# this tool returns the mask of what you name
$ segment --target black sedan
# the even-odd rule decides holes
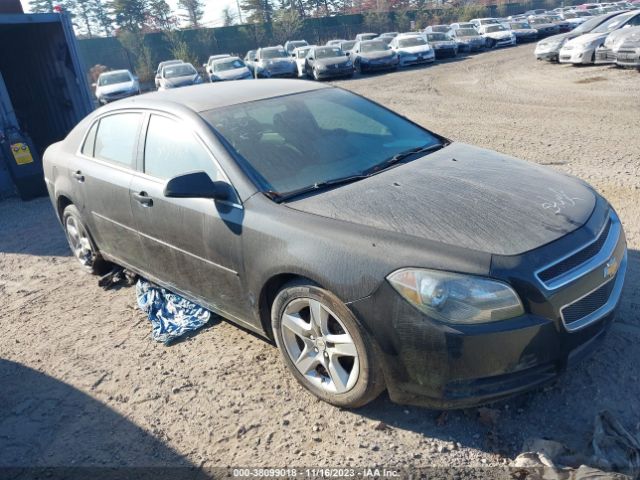
[[[299,382],[318,397],[339,406],[357,407],[370,401],[386,388],[394,401],[446,408],[474,405],[545,384],[593,349],[611,324],[624,280],[627,256],[622,224],[608,202],[582,181],[539,165],[446,139],[363,97],[323,84],[293,79],[249,82],[224,82],[154,93],[119,101],[92,112],[62,141],[49,147],[44,156],[45,179],[51,199],[75,256],[86,271],[98,271],[105,261],[120,264],[256,333],[275,340],[287,367]]]
[[[319,46],[311,48],[307,54],[305,61],[305,71],[306,75],[316,80],[339,77],[352,76],[354,72],[354,66],[352,61],[342,50],[339,46]]]
[[[384,42],[379,40],[358,41],[348,53],[357,71],[360,73],[382,70],[397,69],[399,65],[399,59],[396,53],[392,50],[390,46]]]

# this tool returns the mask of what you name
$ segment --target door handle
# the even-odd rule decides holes
[[[85,178],[81,171],[79,170],[78,170],[71,175],[80,183],[84,182]]]
[[[138,193],[133,193],[132,195],[136,201],[137,201],[144,207],[149,207],[153,206],[153,202],[152,198],[150,198],[146,192],[142,191]]]

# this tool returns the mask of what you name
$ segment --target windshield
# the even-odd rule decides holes
[[[415,46],[426,45],[426,41],[421,37],[415,36],[417,37],[409,37],[398,39],[398,46],[402,48],[403,47],[411,47]]]
[[[449,31],[449,27],[444,25],[437,25],[431,27],[431,31],[445,33]]]
[[[260,50],[260,58],[265,59],[271,59],[278,58],[287,57],[287,54],[284,49],[278,48],[268,48]]]
[[[105,74],[101,75],[98,80],[98,86],[106,86],[111,85],[128,82],[132,80],[128,72],[118,72],[114,73]]]
[[[428,42],[429,41],[446,41],[451,39],[446,35],[442,33],[429,33],[427,34],[426,34]]]
[[[344,54],[339,47],[322,47],[315,50],[316,59],[329,58],[344,56]]]
[[[230,106],[201,113],[204,119],[214,127],[240,156],[240,164],[264,191],[284,193],[338,179],[362,174],[373,169],[395,155],[413,148],[441,145],[440,139],[396,114],[361,97],[340,89],[328,88]]]
[[[353,41],[344,41],[346,42],[342,42],[341,46],[343,51],[351,50],[355,44],[357,42]]]
[[[232,59],[221,61],[214,63],[214,71],[218,72],[225,71],[242,68],[245,66],[244,62],[236,58]]]
[[[528,24],[524,23],[510,23],[510,28],[515,30],[522,29],[529,29],[530,27]]]
[[[598,17],[593,17],[580,25],[573,30],[573,32],[578,33],[584,33],[589,32],[594,28],[599,25],[602,21],[602,19]]]
[[[591,17],[593,16],[589,13],[585,11],[577,11],[575,12],[571,12],[577,17]]]
[[[533,18],[529,20],[530,24],[536,25],[547,24],[550,22],[545,18],[539,17],[537,18]]]
[[[631,13],[629,14],[624,14],[616,16],[594,29],[593,28],[592,33],[605,33],[614,30],[618,28],[636,13]]]
[[[500,25],[489,25],[491,26],[487,26],[485,29],[486,32],[494,32],[506,30],[505,27],[504,27]]]
[[[481,25],[497,24],[499,23],[498,20],[494,19],[484,19],[480,20],[480,22]]]
[[[458,29],[472,29],[476,27],[473,24],[469,23],[462,23],[458,24]]]
[[[460,29],[456,30],[456,35],[460,37],[472,37],[479,36],[478,32],[474,29],[466,28],[462,29]]]
[[[311,48],[312,47],[305,47],[301,48],[299,46],[296,50],[297,54],[297,58],[301,59],[306,57],[307,54]]]
[[[358,37],[362,40],[368,40],[376,38],[378,35],[374,33],[370,33],[366,34],[362,34]]]
[[[305,46],[309,44],[306,41],[302,40],[300,41],[290,41],[287,46],[288,46],[288,48],[292,50],[295,48]]]
[[[165,78],[172,78],[186,76],[191,75],[195,75],[197,72],[194,67],[190,64],[178,64],[164,67],[163,74]]]
[[[361,43],[361,51],[365,53],[372,52],[389,50],[391,48],[383,42],[379,41],[372,41],[364,43],[366,42]]]

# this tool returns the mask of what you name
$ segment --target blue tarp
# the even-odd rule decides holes
[[[162,342],[166,344],[190,331],[194,331],[206,324],[211,319],[211,312],[187,300],[182,297],[139,277],[136,287],[137,302],[140,309],[146,313],[152,325],[152,337],[155,341]]]

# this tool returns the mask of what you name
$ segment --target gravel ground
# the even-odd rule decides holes
[[[596,412],[608,408],[634,434],[640,429],[640,252],[640,135],[640,74],[607,67],[576,68],[535,62],[530,44],[422,68],[336,83],[373,99],[450,138],[498,150],[584,178],[601,191],[619,211],[627,233],[630,250],[629,271],[617,324],[596,354],[572,370],[558,385],[493,406],[490,412],[475,409],[445,413],[392,404],[385,395],[363,409],[347,412],[317,401],[299,387],[285,369],[274,346],[222,320],[170,347],[150,342],[148,321],[136,308],[133,288],[106,291],[75,266],[47,198],[25,203],[14,200],[0,201],[0,326],[0,465],[103,465],[306,466],[385,465],[452,466],[501,465],[518,454],[524,438],[547,437],[564,443],[577,451],[586,452]]]

